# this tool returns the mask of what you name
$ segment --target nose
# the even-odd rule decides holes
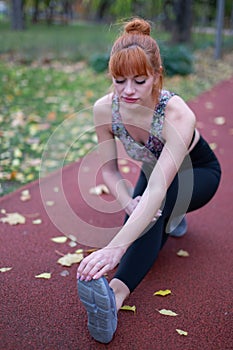
[[[125,89],[125,94],[130,95],[134,94],[135,91],[133,82],[131,80],[127,80],[126,83],[125,87],[124,91]]]

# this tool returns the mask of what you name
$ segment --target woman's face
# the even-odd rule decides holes
[[[155,77],[151,75],[147,76],[148,75],[140,75],[136,76],[130,76],[124,77],[120,76],[112,79],[113,81],[114,89],[120,100],[120,101],[130,105],[134,104],[138,104],[146,107],[153,108],[155,103],[153,96],[153,90],[155,79]]]

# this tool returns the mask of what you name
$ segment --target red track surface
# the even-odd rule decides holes
[[[110,229],[121,222],[123,216],[121,212],[105,214],[97,210],[105,210],[109,196],[98,197],[88,194],[88,189],[95,184],[94,174],[98,166],[96,154],[89,157],[86,164],[76,163],[64,168],[62,174],[57,173],[45,178],[39,187],[39,181],[25,187],[31,192],[31,199],[23,203],[20,199],[22,189],[2,198],[0,202],[0,210],[5,209],[7,213],[17,212],[26,216],[26,223],[12,226],[7,223],[0,223],[0,267],[13,267],[11,271],[0,274],[1,326],[0,350],[85,350],[89,349],[166,350],[233,350],[233,274],[233,179],[232,153],[233,147],[233,77],[205,93],[189,103],[196,113],[199,121],[198,125],[204,137],[216,146],[216,152],[222,165],[223,174],[220,187],[214,199],[205,207],[188,216],[189,229],[187,235],[179,239],[171,238],[165,246],[153,268],[140,285],[124,304],[136,306],[136,312],[119,311],[119,325],[113,341],[108,345],[101,345],[91,339],[86,327],[86,314],[77,297],[75,276],[77,265],[67,268],[58,264],[59,252],[64,253],[73,252],[82,245],[71,248],[68,244],[58,244],[51,241],[52,237],[73,233],[80,242],[89,245],[95,240],[99,246],[110,239],[113,233]],[[138,170],[137,165],[130,163],[131,171],[126,175],[130,181],[134,182]],[[152,296],[154,292],[161,289],[171,289],[172,294],[165,297]],[[169,309],[177,313],[176,317],[162,316],[157,311],[161,309]],[[53,276],[48,280],[35,278],[35,275],[49,271]],[[188,251],[190,256],[186,258],[179,258],[175,253],[181,249]],[[222,126],[215,123],[215,117],[225,117],[225,122]],[[54,206],[45,208],[43,204],[47,200],[54,200]],[[188,336],[180,336],[175,329],[181,329],[188,332]],[[41,218],[43,223],[36,225],[31,222],[36,218]],[[60,273],[65,270],[69,271],[69,275],[63,278]],[[92,230],[94,226],[110,228]],[[97,183],[101,183],[101,175],[98,173]],[[53,191],[58,186],[59,192]]]

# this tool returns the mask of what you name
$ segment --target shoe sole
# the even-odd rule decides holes
[[[88,282],[78,280],[78,293],[81,301],[86,309],[88,316],[88,328],[91,335],[94,339],[102,343],[109,343],[112,339],[116,329],[117,323],[117,318],[116,309],[115,298],[114,294],[112,290],[109,286],[107,281],[104,276],[97,280],[92,280]]]

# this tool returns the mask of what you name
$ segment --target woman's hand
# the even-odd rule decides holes
[[[125,210],[128,216],[129,214],[129,217],[137,206],[141,199],[141,196],[136,196],[138,197],[132,198],[132,199],[128,205],[127,206]],[[159,217],[162,215],[162,211],[160,210],[159,209],[152,221],[156,221],[158,218]]]
[[[142,196],[138,196],[136,197],[131,199],[129,203],[126,207],[125,210],[128,216],[130,216],[140,201],[141,197]]]
[[[112,248],[108,247],[105,247],[101,249],[90,254],[90,255],[83,259],[78,268],[77,273],[77,278],[81,280],[89,281],[92,279],[98,279],[106,273],[114,268],[119,262],[125,251],[122,247],[116,247]]]

